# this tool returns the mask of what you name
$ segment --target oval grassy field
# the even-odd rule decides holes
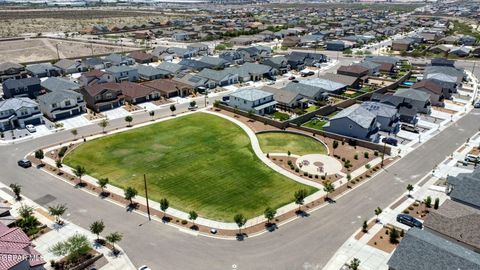
[[[317,140],[313,138],[303,135],[285,132],[266,132],[257,134],[257,136],[261,148],[264,153],[288,153],[289,150],[293,154],[300,155],[300,156],[308,154],[327,154],[327,150],[325,145]]]
[[[203,217],[224,221],[233,222],[233,216],[237,213],[242,213],[249,218],[261,215],[266,207],[279,207],[293,201],[293,193],[299,189],[306,189],[310,193],[316,192],[315,188],[300,184],[272,170],[256,157],[252,149],[249,138],[239,126],[221,117],[203,113],[196,113],[189,115],[89,141],[81,145],[65,157],[64,162],[71,167],[78,165],[85,166],[89,175],[98,178],[108,177],[111,184],[124,188],[131,186],[137,189],[140,195],[144,195],[143,174],[147,175],[150,199],[158,201],[162,198],[168,198],[171,207],[187,212],[193,210]]]

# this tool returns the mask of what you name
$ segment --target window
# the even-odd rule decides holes
[[[71,104],[70,100],[66,100],[68,101],[65,101],[65,106],[71,106]]]
[[[352,129],[352,125],[349,125],[349,129]]]
[[[56,108],[57,106],[57,104],[56,103],[52,103],[52,108]]]

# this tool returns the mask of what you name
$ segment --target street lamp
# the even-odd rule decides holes
[[[144,181],[145,195],[146,199],[147,211],[149,221],[151,221],[151,217],[150,213],[149,202],[148,196],[147,185],[146,175],[144,173]]]

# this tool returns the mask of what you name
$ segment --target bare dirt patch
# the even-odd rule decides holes
[[[403,237],[402,238],[401,233],[402,229],[396,228],[400,235],[398,239],[398,242],[394,244],[390,242],[390,235],[391,230],[394,226],[389,224],[383,227],[378,233],[374,235],[367,244],[373,247],[388,253],[390,253],[395,250],[395,249],[398,245]]]

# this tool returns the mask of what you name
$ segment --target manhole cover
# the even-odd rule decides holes
[[[48,194],[46,195],[41,197],[35,200],[34,201],[39,204],[43,206],[56,200],[56,197],[52,195]]]

